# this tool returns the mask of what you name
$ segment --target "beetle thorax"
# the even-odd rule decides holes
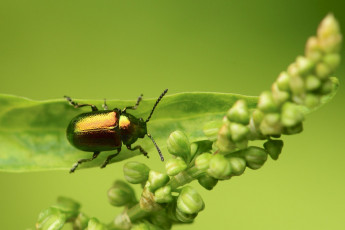
[[[145,122],[141,119],[139,119],[130,114],[126,113],[125,114],[121,114],[119,120],[119,127],[121,135],[122,140],[125,145],[129,145],[133,143],[139,138],[143,138],[147,133],[146,122]]]

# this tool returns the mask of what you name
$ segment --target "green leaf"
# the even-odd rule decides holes
[[[47,170],[69,170],[76,161],[82,158],[91,158],[93,153],[80,151],[69,144],[66,138],[66,128],[70,120],[75,116],[81,113],[90,111],[90,108],[84,108],[76,109],[69,105],[64,99],[41,101],[35,101],[22,97],[7,95],[0,95],[0,171],[17,172]],[[166,142],[171,132],[178,130],[182,130],[189,134],[190,142],[208,139],[204,135],[202,130],[203,124],[210,121],[220,119],[225,115],[227,111],[239,98],[246,101],[249,109],[255,109],[258,97],[221,93],[182,93],[166,96],[161,101],[148,124],[148,131],[155,139],[159,147],[163,150],[163,154],[167,155]],[[156,99],[144,99],[137,109],[129,112],[138,117],[146,118],[150,112]],[[151,158],[159,156],[149,137],[137,141],[149,154]],[[111,151],[102,153],[94,161],[81,164],[79,168],[99,167],[108,155],[116,152]],[[112,162],[121,161],[139,155],[139,151],[132,152],[122,147],[121,153]],[[135,101],[128,101],[110,100],[106,102],[110,108],[122,108],[135,104]],[[100,109],[103,101],[85,100],[74,100],[80,103],[93,103]],[[326,103],[334,96],[338,83],[333,81],[335,85],[332,93],[323,98],[322,103]]]

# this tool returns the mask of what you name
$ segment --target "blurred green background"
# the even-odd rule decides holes
[[[169,88],[169,94],[180,92],[203,91],[228,92],[251,95],[256,95],[269,88],[280,72],[299,55],[303,54],[306,38],[316,33],[317,25],[328,12],[333,12],[345,31],[345,1],[334,0],[322,1],[318,0],[258,1],[178,1],[52,0],[0,0],[0,93],[13,94],[39,100],[58,98],[67,95],[78,98],[135,100],[141,92],[145,98],[156,98],[165,88]],[[269,160],[262,169],[255,171],[248,169],[244,175],[219,184],[210,193],[195,183],[206,204],[206,209],[199,215],[194,224],[177,226],[173,229],[345,229],[345,121],[345,88],[342,84],[334,100],[316,112],[309,115],[305,124],[305,132],[296,136],[284,137],[285,145],[280,159],[276,162]],[[39,211],[54,203],[58,195],[65,195],[80,201],[84,212],[105,222],[110,221],[120,210],[108,205],[106,194],[114,179],[122,178],[122,163],[113,164],[102,170],[98,168],[78,171],[71,176],[67,171],[36,172],[19,174],[11,173],[0,173],[0,229],[33,229]],[[149,161],[136,157],[158,171],[164,169],[157,156],[151,157]],[[345,61],[337,72],[341,84],[345,81]]]

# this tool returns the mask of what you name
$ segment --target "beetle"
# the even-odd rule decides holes
[[[132,144],[136,142],[138,138],[144,138],[146,134],[151,139],[157,150],[163,162],[164,158],[159,148],[150,133],[147,133],[147,125],[156,107],[168,90],[167,88],[159,97],[153,107],[148,117],[145,121],[141,118],[137,118],[126,111],[129,110],[136,110],[142,100],[143,95],[141,94],[138,98],[136,104],[133,106],[128,106],[121,110],[117,108],[109,110],[105,99],[101,112],[94,104],[80,104],[74,101],[69,97],[65,95],[65,99],[75,108],[90,106],[92,110],[91,112],[82,113],[71,120],[67,128],[66,133],[67,138],[71,145],[80,150],[89,152],[93,152],[93,157],[86,159],[81,159],[76,162],[70,170],[70,173],[73,173],[81,163],[91,161],[98,157],[99,153],[104,151],[117,150],[117,153],[108,156],[101,166],[102,169],[109,163],[111,159],[115,157],[120,153],[122,145],[125,145],[131,151],[139,150],[144,156],[148,157],[147,152],[139,145],[132,147]]]

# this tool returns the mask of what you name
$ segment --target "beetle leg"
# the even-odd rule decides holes
[[[128,106],[123,109],[122,112],[125,113],[127,109],[132,109],[133,110],[137,109],[137,108],[139,104],[142,100],[143,94],[141,94],[138,98],[136,104],[133,106]]]
[[[106,103],[106,99],[104,99],[104,102],[102,106],[104,110],[108,110],[108,105]]]
[[[88,159],[81,159],[76,162],[70,170],[70,173],[73,173],[76,169],[81,163],[94,160],[100,153],[101,152],[94,152],[93,157]]]
[[[115,157],[120,153],[121,149],[121,147],[117,149],[117,153],[113,154],[108,156],[106,160],[105,160],[101,166],[101,168],[107,167],[106,166],[110,161],[111,159]]]
[[[139,150],[142,154],[148,158],[149,158],[148,153],[139,145],[138,145],[133,148],[132,149],[131,145],[126,145],[127,149],[132,150],[130,151],[134,151],[138,149],[139,149]]]
[[[94,111],[98,111],[97,107],[95,105],[89,104],[79,104],[71,99],[70,97],[66,96],[64,96],[66,99],[74,108],[78,108],[86,106],[90,106],[93,112]]]

